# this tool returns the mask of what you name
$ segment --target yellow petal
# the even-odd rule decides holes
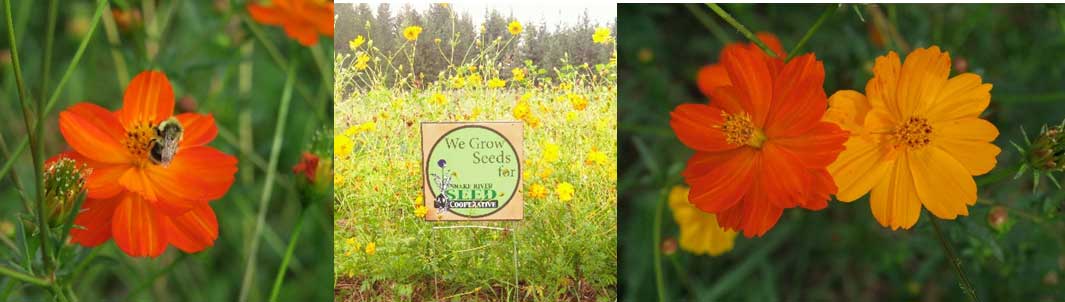
[[[845,150],[840,154],[838,159],[828,166],[828,171],[833,177],[839,189],[836,196],[840,201],[849,202],[856,200],[870,191],[884,177],[891,162],[882,160],[882,153],[879,146],[861,137],[853,137],[845,143]]]
[[[870,103],[873,108],[879,108],[887,110],[893,114],[899,115],[899,112],[895,104],[896,94],[901,66],[898,55],[892,51],[886,55],[878,57],[875,61],[873,70],[874,77],[866,83],[866,95]]]
[[[972,73],[966,73],[954,77],[948,80],[946,84],[935,99],[934,103],[930,108],[927,113],[928,118],[932,120],[945,121],[969,117],[974,118],[979,116],[988,106],[991,98],[990,93],[992,86],[991,84],[983,84],[980,76]]]
[[[897,101],[897,107],[902,117],[907,117],[918,113],[925,112],[937,97],[940,91],[946,84],[949,75],[951,62],[949,54],[941,51],[936,45],[929,48],[919,48],[908,54],[901,70],[899,77]]]
[[[959,215],[968,215],[967,205],[975,204],[977,191],[976,185],[967,168],[941,149],[935,148],[924,148],[909,154],[909,165],[912,170],[914,183],[922,203],[934,215],[943,219],[954,219]]]
[[[904,153],[895,161],[891,170],[872,191],[870,199],[870,205],[873,215],[881,225],[895,229],[908,229],[916,223],[920,215],[921,205],[914,184],[907,158],[909,154]]]
[[[844,90],[835,92],[828,100],[829,104],[829,108],[823,119],[826,121],[832,122],[840,126],[841,128],[850,132],[852,136],[861,134],[867,113],[871,110],[871,106],[865,95],[853,90]]]
[[[982,175],[994,168],[997,163],[997,155],[1001,152],[1000,148],[991,143],[999,134],[997,128],[986,120],[975,118],[966,118],[947,122],[936,123],[933,127],[935,136],[933,140],[933,144],[947,153],[968,169],[970,175]]]

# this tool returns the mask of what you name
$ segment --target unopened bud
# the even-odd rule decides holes
[[[44,183],[48,220],[52,226],[58,226],[65,222],[70,214],[75,203],[84,189],[86,180],[91,170],[86,165],[77,163],[76,161],[68,157],[59,157],[58,159],[47,164],[44,174]]]
[[[990,227],[994,230],[1000,233],[1004,233],[1007,229],[1009,224],[1008,209],[1002,206],[993,206],[987,216],[987,222]]]
[[[661,249],[664,255],[668,256],[673,254],[676,252],[678,245],[677,241],[672,237],[666,237],[661,243]]]

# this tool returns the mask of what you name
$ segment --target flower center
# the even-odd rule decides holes
[[[933,130],[927,119],[920,117],[911,117],[898,126],[891,135],[897,145],[903,145],[917,149],[922,148],[930,144]]]
[[[136,163],[141,163],[149,158],[149,153],[152,143],[153,138],[156,136],[155,125],[153,125],[147,121],[136,121],[130,129],[127,130],[127,135],[124,141],[124,143],[127,149],[133,157],[138,159]]]
[[[766,139],[765,134],[759,129],[757,129],[751,119],[750,115],[746,113],[730,114],[723,112],[724,121],[720,128],[726,137],[726,142],[735,145],[748,145],[756,148],[760,148]]]

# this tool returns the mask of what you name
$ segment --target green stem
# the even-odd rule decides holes
[[[287,78],[280,104],[267,172],[263,187],[263,192],[259,204],[259,211],[256,226],[252,236],[251,248],[250,249],[242,282],[242,286],[238,302],[247,301],[250,291],[256,266],[257,252],[259,247],[262,230],[265,223],[265,219],[274,187],[273,183],[276,176],[276,168],[280,153],[287,117],[293,89],[295,76],[294,77],[295,66],[289,66]]]
[[[271,40],[266,38],[260,26],[251,20],[249,16],[245,15],[242,19],[254,36],[266,49],[270,57],[281,70],[288,70],[290,62],[286,61],[278,49]],[[296,91],[300,94],[301,98],[309,105],[315,105],[310,103],[313,99],[308,91],[302,86],[295,86]],[[325,120],[325,117],[321,111],[315,111],[314,114],[321,120]]]
[[[666,297],[664,279],[662,265],[662,253],[660,248],[661,238],[661,223],[665,205],[668,199],[669,190],[668,189],[663,189],[662,197],[657,204],[654,218],[654,222],[652,226],[653,238],[652,243],[654,266],[656,284],[659,301],[667,301]]]
[[[976,295],[975,290],[970,281],[965,274],[961,266],[961,261],[955,254],[948,241],[943,234],[938,224],[938,219],[933,216],[930,220],[933,226],[935,233],[943,248],[947,254],[959,279],[959,284],[963,292],[968,295],[971,301],[978,302],[979,300]]]
[[[2,274],[17,280],[47,288],[51,286],[51,282],[25,273],[19,272],[5,266],[0,266],[0,274]]]
[[[806,43],[821,26],[837,9],[839,6],[835,4],[831,4],[821,15],[808,31],[804,35],[797,44],[791,51],[788,55],[785,61],[788,61],[798,54],[802,48]]]
[[[306,211],[308,209],[304,209],[297,221],[292,233],[282,261],[276,277],[270,297],[271,302],[277,301],[284,279],[288,265],[293,256],[295,247],[300,235],[304,223]]]
[[[749,40],[755,44],[771,57],[777,57],[779,56],[754,34],[743,25],[726,12],[719,6],[713,3],[707,3],[706,5],[720,17],[732,26]]]
[[[733,41],[722,30],[717,24],[712,21],[708,14],[701,10],[697,5],[690,3],[686,3],[685,6],[716,38],[723,44],[727,44]]]
[[[56,21],[58,10],[57,0],[49,0],[49,11],[47,25],[44,54],[42,64],[42,72],[40,93],[42,96],[48,87],[49,77],[51,64],[51,60],[54,41]]]

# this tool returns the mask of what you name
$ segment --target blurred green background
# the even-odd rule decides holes
[[[886,35],[878,45],[873,24],[877,17],[897,29],[899,37],[912,48],[938,45],[954,58],[952,77],[963,67],[993,84],[991,105],[983,115],[1002,132],[995,142],[1002,149],[996,169],[978,178],[980,200],[967,217],[941,223],[982,301],[1065,301],[1065,253],[1064,192],[1043,179],[1034,192],[1031,173],[1014,181],[1012,177],[1022,158],[1009,141],[1024,145],[1021,127],[1034,137],[1043,124],[1059,125],[1065,115],[1065,6],[1059,5],[845,5],[837,8],[808,42],[802,52],[814,52],[826,67],[825,91],[829,95],[842,88],[863,91],[875,58],[900,46]],[[926,210],[915,227],[907,231],[891,231],[879,225],[871,215],[867,197],[848,204],[832,201],[827,209],[816,212],[788,209],[775,227],[763,238],[737,238],[735,249],[719,257],[698,256],[679,250],[661,261],[668,300],[733,301],[967,301],[928,220],[931,216]],[[660,246],[652,238],[656,206],[664,200],[663,191],[684,182],[679,175],[692,152],[678,141],[668,125],[669,113],[680,103],[707,102],[697,89],[693,77],[700,66],[715,62],[726,41],[746,42],[743,37],[705,6],[621,4],[619,10],[620,91],[619,138],[619,233],[619,292],[625,301],[650,301],[657,298],[653,251]],[[758,5],[736,4],[721,6],[751,30],[776,33],[788,52],[830,5]],[[1007,207],[1009,228],[1002,233],[989,228],[988,211],[993,206]],[[678,237],[678,230],[667,205],[662,214],[661,237]],[[691,8],[706,16],[710,26],[701,22]]]
[[[93,102],[111,110],[119,108],[128,80],[143,70],[159,69],[168,76],[178,102],[175,113],[191,111],[214,114],[220,134],[210,145],[239,159],[236,180],[226,196],[211,203],[217,215],[220,234],[213,247],[201,253],[186,255],[173,247],[157,259],[127,257],[110,241],[96,248],[100,251],[73,283],[73,290],[82,301],[238,301],[247,265],[253,266],[247,298],[250,302],[267,300],[289,239],[304,204],[308,206],[300,239],[280,294],[280,301],[327,301],[332,299],[332,285],[322,281],[332,279],[332,230],[331,207],[328,200],[310,203],[301,201],[300,182],[292,170],[317,133],[332,133],[332,37],[322,37],[315,48],[302,47],[280,29],[247,22],[246,1],[135,1],[117,0],[109,2],[81,60],[47,118],[44,129],[45,154],[49,156],[68,149],[58,129],[57,113],[78,102]],[[49,85],[42,88],[48,1],[13,1],[11,9],[26,85],[32,99],[50,96],[92,23],[97,4],[93,1],[59,1]],[[0,49],[0,131],[10,152],[26,137],[16,89],[6,22],[2,27]],[[18,177],[29,195],[33,197],[33,170],[28,151],[15,160],[14,175],[5,173],[0,181],[0,235],[13,239],[20,217],[26,216],[11,178]],[[279,58],[296,67],[295,84],[276,167],[268,165],[287,73],[266,50],[264,42],[277,48]],[[1,301],[43,301],[49,296],[44,290],[0,276]],[[267,211],[256,261],[248,263],[259,211]],[[259,208],[265,186],[275,186],[267,208]],[[12,264],[7,245],[0,247],[0,264]],[[85,258],[90,250],[79,246],[71,248],[77,261]],[[276,173],[275,183],[266,183],[267,171]],[[329,150],[330,139],[320,149]],[[123,14],[112,14],[112,9],[127,13]],[[332,157],[327,152],[322,163]]]

